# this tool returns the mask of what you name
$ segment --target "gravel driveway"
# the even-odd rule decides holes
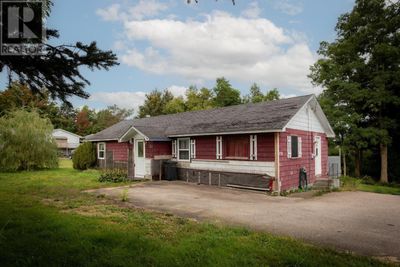
[[[400,196],[361,192],[338,192],[308,199],[281,197],[272,197],[261,193],[199,185],[188,184],[176,181],[177,182],[151,182],[139,184],[128,189],[128,201],[135,206],[160,211],[173,213],[177,215],[207,220],[217,220],[231,224],[244,225],[256,229],[290,236],[308,241],[358,253],[368,255],[384,257],[400,260]],[[120,198],[124,188],[108,188],[90,191],[99,194],[104,194]]]

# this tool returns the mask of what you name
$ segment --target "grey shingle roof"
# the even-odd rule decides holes
[[[151,140],[160,140],[165,139],[170,136],[193,135],[203,134],[258,131],[279,130],[283,128],[288,122],[297,112],[313,95],[302,96],[253,104],[245,104],[207,110],[196,111],[167,115],[124,121],[91,136],[87,140],[102,139],[118,139],[132,126],[146,136]]]
[[[89,135],[85,137],[85,140],[93,141],[114,140],[118,140],[121,136],[122,138],[123,134],[127,132],[129,128],[131,128],[133,121],[134,120],[124,120],[105,129],[97,133]]]

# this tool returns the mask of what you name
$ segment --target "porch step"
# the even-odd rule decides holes
[[[330,179],[317,179],[314,183],[312,187],[313,189],[318,190],[327,190],[331,188],[332,186],[332,182],[334,182]]]

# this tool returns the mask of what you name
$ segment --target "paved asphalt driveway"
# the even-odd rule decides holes
[[[391,257],[400,259],[400,196],[361,192],[338,192],[308,199],[281,197],[272,197],[261,193],[199,185],[188,184],[176,181],[177,182],[154,182],[142,183],[129,188],[128,193],[129,202],[135,206],[155,210],[172,213],[183,216],[207,220],[216,220],[239,225],[244,225],[259,230],[296,237],[313,243],[326,245],[367,255]],[[106,189],[92,190],[92,192],[114,196],[120,198],[124,188],[110,188]]]

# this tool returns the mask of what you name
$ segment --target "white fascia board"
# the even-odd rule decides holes
[[[118,140],[118,142],[126,142],[122,140],[124,139],[123,138],[127,136],[125,135],[128,135],[131,131],[132,130],[141,135],[146,140],[144,141],[149,141],[149,138],[141,132],[138,130],[133,126],[131,126]]]
[[[282,132],[282,129],[273,129],[269,130],[258,130],[250,131],[252,130],[246,131],[227,132],[220,132],[202,133],[185,134],[179,135],[170,135],[167,137],[181,137],[200,136],[206,136],[221,135],[240,134],[244,134],[261,133],[265,133]]]

